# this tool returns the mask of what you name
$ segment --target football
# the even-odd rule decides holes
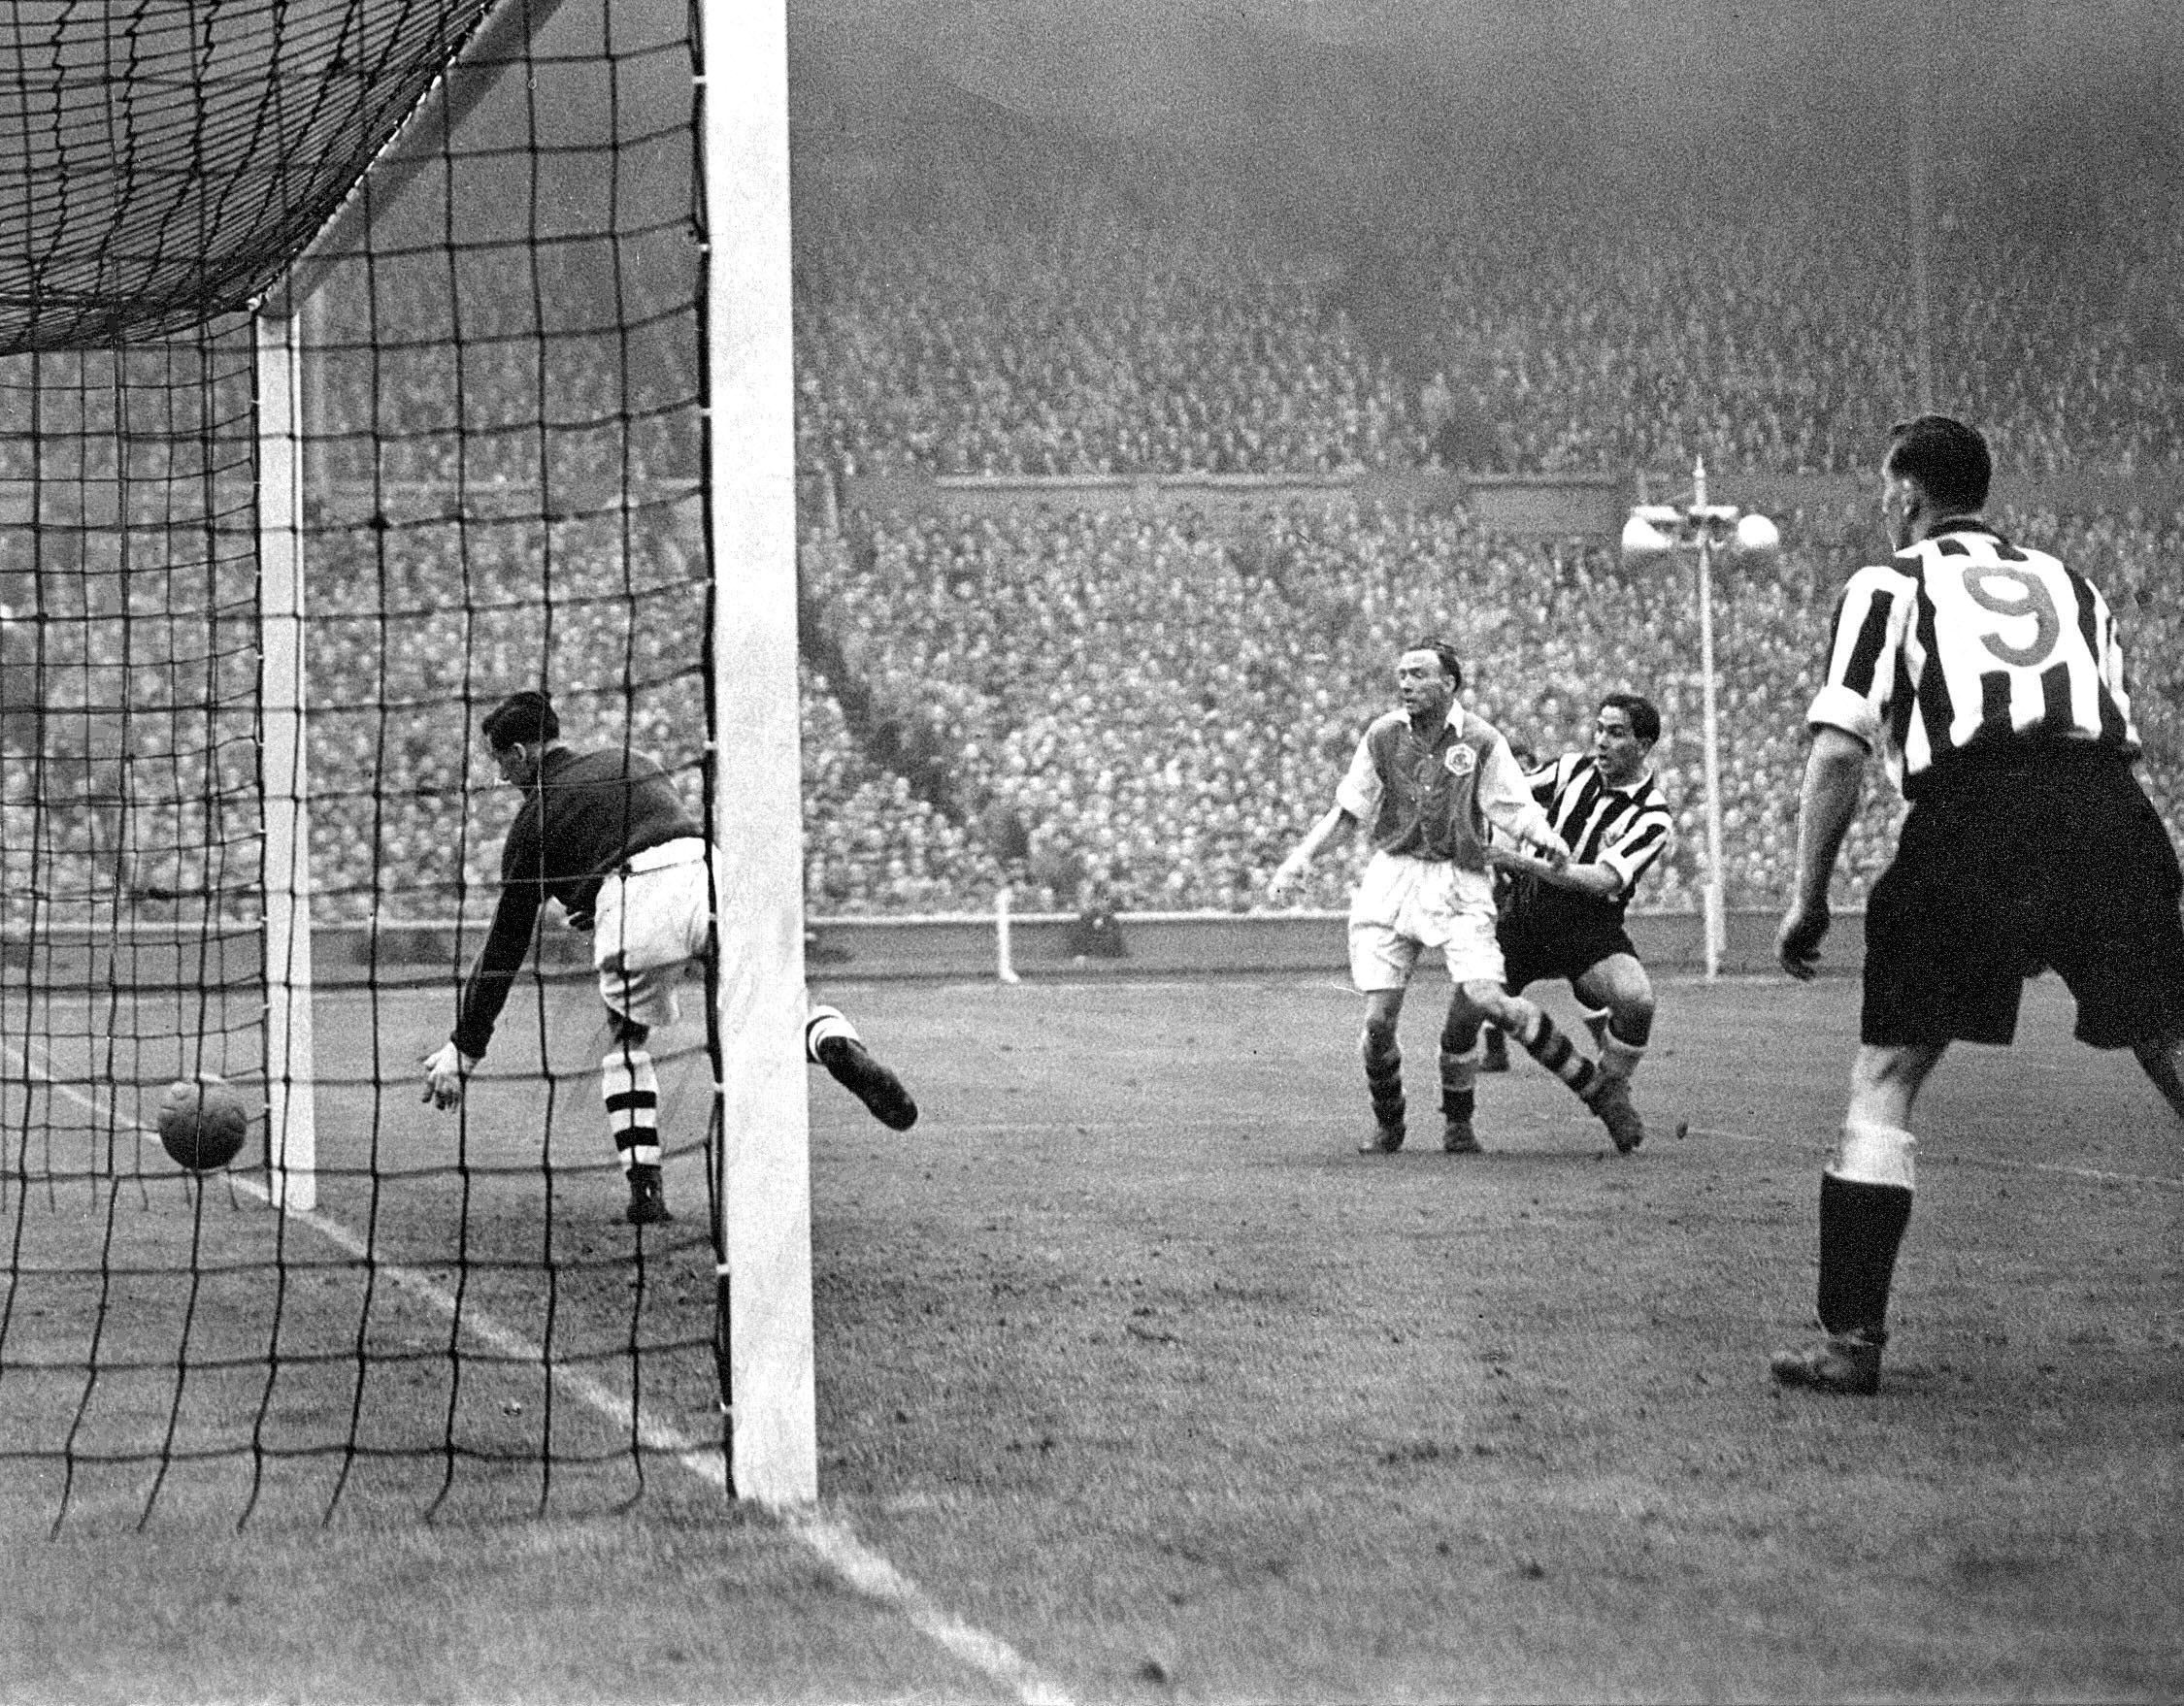
[[[157,1126],[164,1149],[177,1164],[193,1171],[208,1171],[226,1166],[242,1149],[249,1123],[249,1110],[242,1096],[224,1080],[210,1075],[200,1080],[178,1080],[169,1087],[160,1103]]]

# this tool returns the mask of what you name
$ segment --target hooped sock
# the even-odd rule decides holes
[[[1361,1050],[1373,1110],[1376,1123],[1385,1131],[1401,1132],[1406,1127],[1406,1111],[1400,1047],[1390,1038],[1382,1045],[1376,1045],[1375,1033],[1369,1028],[1362,1037]]]
[[[1593,1063],[1580,1054],[1543,1009],[1522,998],[1514,999],[1520,1012],[1519,1023],[1512,1034],[1531,1056],[1589,1105],[1601,1087],[1600,1076]]]
[[[601,1065],[601,1092],[611,1134],[625,1171],[640,1165],[658,1166],[661,1157],[658,1119],[659,1085],[653,1061],[644,1048],[616,1045],[603,1057]]]

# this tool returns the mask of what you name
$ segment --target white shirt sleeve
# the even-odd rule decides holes
[[[1896,660],[1903,639],[1902,628],[1906,601],[1896,596],[1903,577],[1890,567],[1867,567],[1851,576],[1837,613],[1824,680],[1807,712],[1807,725],[1835,727],[1856,738],[1870,751],[1878,749],[1894,685]]]
[[[1538,803],[1505,737],[1498,732],[1480,769],[1475,787],[1475,798],[1483,817],[1495,830],[1527,846],[1561,846],[1546,811]]]
[[[1385,788],[1371,752],[1369,732],[1367,737],[1361,738],[1347,771],[1336,790],[1336,804],[1369,829],[1375,817]]]

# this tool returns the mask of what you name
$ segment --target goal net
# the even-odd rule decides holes
[[[723,687],[715,632],[713,460],[701,16],[681,0],[279,0],[207,8],[22,0],[0,32],[0,115],[28,151],[0,185],[0,1228],[13,1259],[0,1283],[0,1509],[47,1525],[420,1509],[600,1508],[637,1495],[665,1456],[720,1482],[728,1361],[723,1253],[722,1033],[711,980],[692,972],[680,1021],[652,1038],[671,1223],[632,1228],[601,1087],[604,1017],[583,942],[551,908],[461,1107],[422,1102],[422,1058],[445,1041],[500,888],[500,844],[518,804],[477,736],[482,714],[519,688],[550,693],[571,745],[645,754],[715,822]],[[171,1082],[213,1075],[236,1085],[254,1112],[245,1152],[224,1170],[187,1172],[161,1146],[155,1106]]]

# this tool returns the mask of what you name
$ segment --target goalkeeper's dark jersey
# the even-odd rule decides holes
[[[1591,754],[1572,753],[1528,773],[1526,780],[1570,851],[1572,865],[1605,864],[1621,878],[1613,897],[1599,898],[1538,880],[1519,882],[1511,899],[1512,923],[1526,929],[1552,928],[1565,920],[1620,926],[1637,884],[1673,841],[1673,826],[1668,805],[1649,771],[1620,788],[1607,784]]]
[[[548,898],[559,902],[574,921],[589,919],[602,880],[629,858],[672,840],[702,836],[702,828],[684,806],[672,779],[647,758],[618,750],[580,753],[555,746],[545,755],[537,784],[529,793],[511,827],[503,851],[501,892],[487,939],[464,989],[453,1040],[466,1055],[482,1057],[516,972],[524,961],[541,908]]]
[[[1950,520],[1884,565],[1862,567],[1851,576],[1836,614],[1826,678],[1809,710],[1808,722],[1837,728],[1883,754],[1893,781],[1913,801],[1980,751],[2045,738],[2078,741],[2111,749],[2125,761],[2139,752],[2115,624],[2099,589],[2049,554],[2013,546],[1976,517]]]

